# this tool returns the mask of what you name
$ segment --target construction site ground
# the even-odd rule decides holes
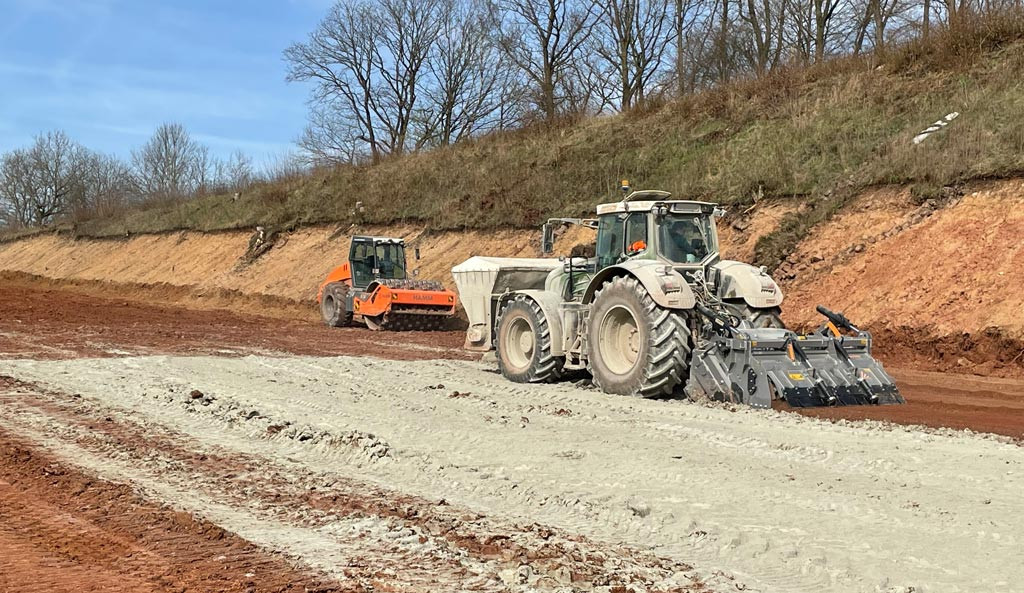
[[[0,295],[0,591],[58,591],[1017,591],[1024,590],[1019,492],[1024,485],[1024,380],[936,373],[899,367],[901,360],[886,360],[909,402],[904,406],[762,411],[673,400],[645,400],[605,395],[583,384],[519,385],[504,381],[492,365],[461,349],[462,332],[373,334],[361,328],[332,330],[308,321],[152,304],[8,278]]]

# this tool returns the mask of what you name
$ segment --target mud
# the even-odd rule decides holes
[[[476,360],[480,355],[462,350],[463,332],[430,332],[372,333],[362,328],[326,328],[314,323],[146,304],[85,294],[59,287],[41,289],[30,283],[0,286],[0,358],[37,358],[56,359],[164,354],[239,356],[247,354],[362,355],[401,360],[459,359]],[[819,417],[880,420],[898,423],[974,430],[1024,438],[1024,416],[1018,403],[1024,399],[1024,383],[1016,372],[1006,373],[1019,380],[1008,380],[990,388],[976,388],[979,378],[963,373],[922,373],[907,368],[942,369],[941,358],[928,356],[929,342],[895,342],[896,338],[906,339],[906,332],[898,336],[878,335],[881,355],[909,399],[905,406],[855,407],[831,410],[799,410],[795,412]],[[973,368],[952,362],[964,357],[948,355],[946,367],[969,372]],[[1005,369],[1018,369],[1019,360],[1001,367]],[[918,358],[908,359],[906,352],[922,352]]]
[[[901,369],[896,371],[899,386],[907,401],[905,405],[892,406],[817,408],[798,410],[801,414],[821,418],[855,420],[875,420],[907,425],[920,425],[938,428],[964,429],[1005,435],[1024,442],[1024,382],[1017,380],[949,374]]]

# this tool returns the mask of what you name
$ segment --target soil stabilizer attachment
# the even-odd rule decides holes
[[[687,390],[692,394],[703,394],[712,399],[766,408],[771,407],[772,399],[781,399],[795,407],[886,404],[905,403],[893,380],[870,354],[871,334],[857,328],[842,315],[820,306],[816,308],[828,321],[812,334],[800,335],[788,330],[769,328],[757,329],[746,327],[741,319],[697,304],[696,310],[705,321],[703,335],[693,353]]]

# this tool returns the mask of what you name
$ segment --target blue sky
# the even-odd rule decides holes
[[[140,0],[0,0],[0,153],[27,144],[40,132],[59,128],[90,148],[125,158],[163,122],[180,122],[215,155],[226,156],[238,149],[265,163],[291,149],[305,122],[307,87],[286,81],[282,50],[292,43],[306,38],[330,7],[331,0],[256,0],[244,2],[186,0],[159,2]]]

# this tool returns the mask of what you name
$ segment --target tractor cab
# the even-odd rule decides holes
[[[363,236],[357,236],[352,239],[349,256],[353,286],[359,288],[365,288],[375,280],[403,280],[407,279],[407,273],[404,241],[400,239]]]
[[[596,229],[597,233],[593,256],[587,259],[576,257],[559,258],[564,262],[562,270],[551,273],[553,285],[562,286],[563,298],[567,301],[578,300],[588,293],[591,281],[611,272],[610,269],[630,263],[667,264],[668,268],[680,274],[688,284],[698,284],[718,276],[715,267],[720,261],[715,218],[722,216],[725,211],[710,202],[672,200],[669,191],[633,191],[622,201],[598,205],[596,219],[551,219],[543,226],[542,251],[546,254],[553,253],[554,224],[577,224]]]
[[[661,191],[636,191],[620,202],[598,205],[598,216],[596,254],[596,271],[633,259],[663,261],[675,267],[702,267],[715,262],[718,257],[718,242],[714,217],[723,212],[712,203],[670,200],[670,193]]]

